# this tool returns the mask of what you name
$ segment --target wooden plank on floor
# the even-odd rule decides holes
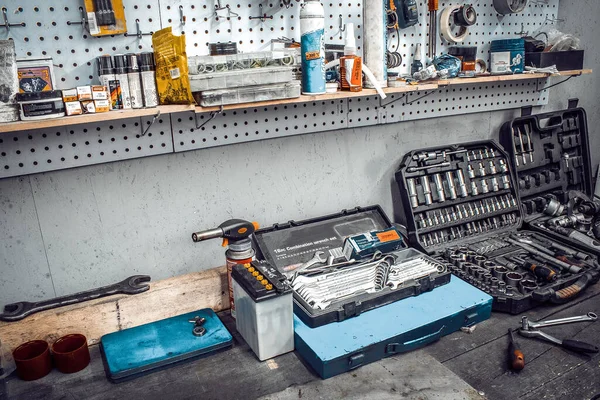
[[[180,276],[150,283],[151,289],[138,295],[116,295],[34,314],[18,322],[0,322],[0,340],[11,350],[29,340],[42,339],[52,343],[61,336],[70,333],[80,333],[86,336],[90,345],[97,343],[102,336],[113,332],[204,308],[211,308],[217,312],[229,308],[226,271],[225,266],[205,271]]]
[[[431,399],[436,398],[448,400],[485,399],[478,392],[447,368],[421,350],[393,356],[349,372],[324,380],[316,380],[300,385],[291,386],[280,392],[267,395],[261,398],[262,400],[333,399]]]
[[[491,399],[517,398],[526,395],[530,392],[537,390],[555,379],[587,362],[598,364],[600,360],[600,354],[596,354],[591,357],[584,356],[566,351],[545,341],[526,338],[516,335],[525,356],[526,366],[524,370],[518,373],[509,371],[507,367],[507,358],[508,336],[506,330],[503,335],[471,351],[466,352],[443,363],[447,367],[460,376],[473,387],[483,392]],[[600,331],[600,322],[584,322],[580,323],[544,328],[544,331],[559,338],[573,338],[599,345]],[[553,315],[552,319],[586,314],[590,311],[599,311],[600,294],[571,306]],[[520,318],[515,318],[515,328]]]
[[[440,362],[445,362],[466,352],[472,351],[478,347],[486,344],[506,335],[508,328],[515,328],[519,326],[521,315],[513,315],[503,313],[493,312],[490,319],[477,325],[476,329],[471,334],[467,334],[460,331],[448,335],[445,340],[450,341],[452,345],[443,345],[438,343],[427,347],[427,352]],[[533,309],[526,311],[522,315],[527,315],[532,321],[546,319],[561,311],[569,308],[576,304],[587,301],[587,299],[596,298],[600,292],[600,283],[589,288],[577,298],[568,303],[560,305],[542,305]]]

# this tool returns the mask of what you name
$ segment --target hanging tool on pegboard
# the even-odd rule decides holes
[[[434,58],[436,54],[437,32],[437,12],[439,7],[438,0],[428,0],[428,7],[430,20],[429,23],[429,43],[428,54],[430,58]]]

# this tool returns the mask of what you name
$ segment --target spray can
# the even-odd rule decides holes
[[[382,88],[387,87],[387,15],[385,11],[385,2],[381,0],[366,0],[364,7],[364,26],[363,30],[364,34],[364,56],[364,63],[370,70]],[[373,83],[367,80],[364,85],[369,88],[374,88]]]
[[[115,69],[115,80],[119,82],[122,100],[122,109],[131,109],[131,100],[129,88],[128,73],[127,75],[128,62],[127,64],[128,59],[126,55],[120,54],[114,56],[113,61]]]
[[[110,55],[97,57],[97,64],[100,84],[106,87],[109,92],[110,98],[110,104],[111,110],[117,110],[122,108],[122,102],[120,98],[120,88],[115,78],[113,60]]]
[[[308,95],[317,95],[326,93],[325,60],[324,27],[324,9],[322,4],[317,0],[306,0],[300,12],[301,44],[302,93]]]
[[[145,107],[154,107],[158,106],[158,99],[155,75],[155,68],[154,53],[150,52],[147,52],[138,54],[138,63],[140,71],[142,91],[143,91],[143,99]]]
[[[198,242],[214,238],[223,238],[223,247],[227,247],[226,256],[226,261],[228,277],[229,297],[231,308],[231,315],[235,319],[235,309],[232,278],[231,274],[234,265],[239,264],[246,264],[253,261],[255,254],[250,237],[259,227],[258,223],[239,219],[232,219],[224,222],[217,227],[212,229],[193,233],[192,238],[193,242]]]
[[[129,89],[131,102],[131,107],[135,109],[143,108],[143,97],[142,90],[141,81],[137,59],[137,56],[134,54],[128,54],[127,56],[128,66],[127,70],[128,74]]]

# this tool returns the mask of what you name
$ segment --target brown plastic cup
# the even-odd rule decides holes
[[[52,362],[48,342],[41,340],[35,340],[22,344],[13,351],[13,356],[16,366],[17,374],[22,380],[29,381],[35,380],[46,376],[52,370]]]
[[[82,370],[88,366],[90,362],[90,356],[86,336],[79,334],[69,334],[58,339],[52,346],[52,352],[56,368],[63,373],[74,373]]]

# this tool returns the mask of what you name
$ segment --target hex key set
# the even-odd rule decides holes
[[[442,148],[413,151],[405,155],[396,174],[396,180],[399,185],[403,211],[411,245],[421,248],[441,262],[455,275],[493,296],[493,310],[517,314],[544,302],[563,303],[573,298],[599,279],[600,269],[594,257],[567,244],[562,244],[536,232],[520,230],[523,220],[518,188],[515,184],[512,163],[505,152],[493,140],[451,146]],[[532,140],[523,135],[523,154],[519,153],[519,158],[524,157],[529,161]]]

